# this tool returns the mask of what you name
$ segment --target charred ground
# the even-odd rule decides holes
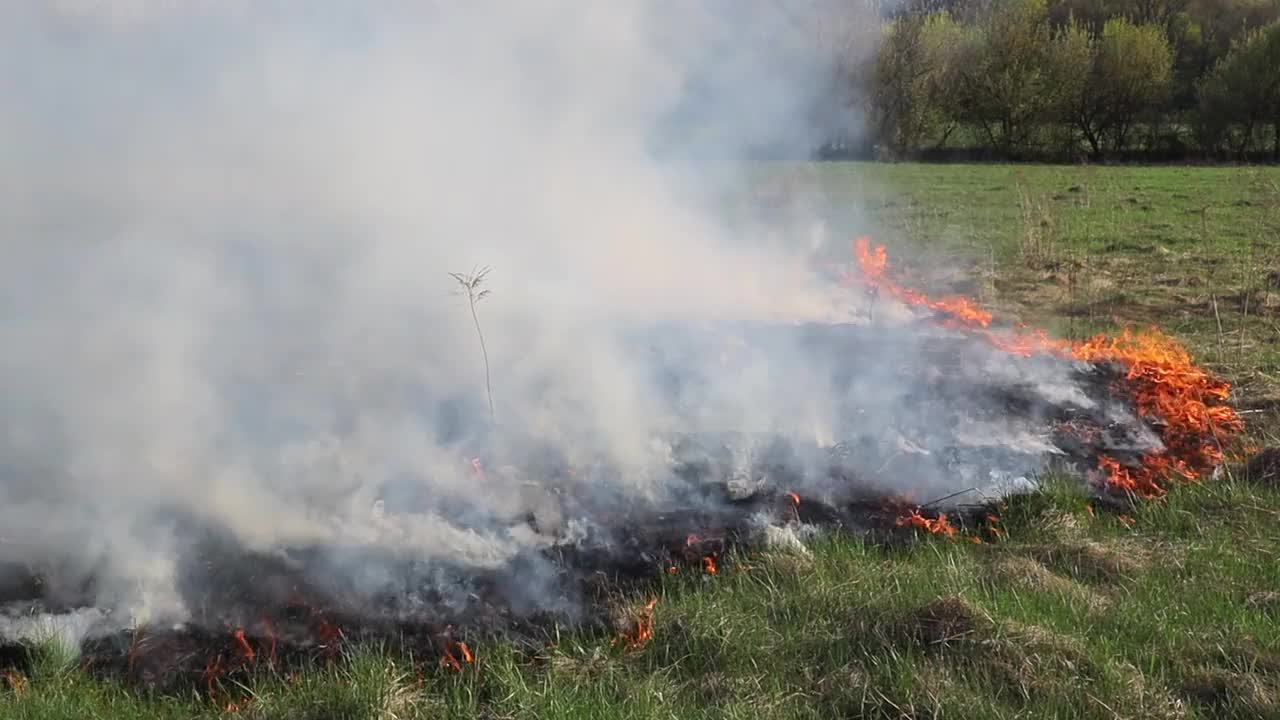
[[[958,537],[897,544],[834,534],[802,548],[786,544],[748,552],[734,542],[743,529],[701,510],[635,524],[662,541],[635,563],[634,576],[588,585],[608,611],[571,633],[554,622],[515,624],[504,638],[465,633],[452,623],[386,623],[364,637],[349,630],[335,649],[314,639],[323,623],[343,627],[342,612],[295,606],[263,633],[259,617],[244,617],[243,641],[231,632],[122,635],[67,665],[46,649],[5,648],[0,705],[20,717],[185,717],[233,712],[248,717],[379,717],[486,716],[879,717],[1268,717],[1280,714],[1280,625],[1275,526],[1280,500],[1257,459],[1246,473],[1236,464],[1214,481],[1176,489],[1162,500],[1109,510],[1066,478],[1051,478],[1043,491],[996,507],[999,523],[974,524]],[[1172,187],[1166,171],[961,168],[886,168],[889,179],[907,183],[905,206],[894,211],[914,239],[959,238],[960,249],[939,250],[973,258],[972,277],[991,279],[996,304],[1051,310],[1064,334],[1096,329],[1109,318],[1131,322],[1161,303],[1191,309],[1164,325],[1190,344],[1197,357],[1234,381],[1254,445],[1275,443],[1274,366],[1265,342],[1271,323],[1267,302],[1229,312],[1227,298],[1256,291],[1244,281],[1259,276],[1277,221],[1242,170],[1233,196],[1215,174]],[[1146,240],[1184,226],[1178,193],[1219,201],[1210,212],[1233,217],[1203,244],[1185,244],[1185,264],[1142,267]],[[1049,268],[1025,261],[1018,238],[1017,181],[1044,195],[1059,229],[1059,259]],[[852,508],[774,489],[745,499],[775,513],[798,513],[823,524],[850,523]],[[157,667],[127,665],[131,650],[164,649]],[[804,170],[835,195],[847,188],[824,169]],[[992,266],[972,241],[1004,235]],[[173,681],[172,694],[157,697],[146,692],[150,680]],[[880,539],[917,537],[894,521]],[[1093,289],[1092,316],[1079,309],[1085,283]],[[1130,195],[1153,205],[1151,212],[1128,209]],[[1069,288],[1054,272],[1075,274],[1076,298]],[[951,209],[951,216],[920,215],[927,206]],[[601,561],[583,556],[569,563],[589,569]],[[275,572],[265,559],[252,584]],[[1086,206],[1070,188],[1090,185]],[[231,593],[244,581],[233,576],[222,587]],[[1119,267],[1130,274],[1107,288]],[[708,555],[716,560],[715,576],[702,563]],[[475,662],[460,661],[464,641]],[[688,527],[705,530],[691,545]],[[1183,295],[1203,291],[1206,305]],[[1059,292],[1063,305],[1043,300]]]

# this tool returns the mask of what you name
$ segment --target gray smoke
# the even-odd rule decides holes
[[[162,2],[158,0],[32,0],[0,9],[0,428],[0,567],[20,567],[142,618],[186,613],[176,587],[193,528],[215,528],[255,551],[308,545],[364,546],[489,569],[549,540],[508,522],[528,508],[522,493],[542,480],[525,470],[473,469],[469,458],[496,447],[515,457],[552,447],[569,467],[606,463],[616,471],[581,484],[577,491],[656,502],[670,476],[670,446],[660,439],[673,429],[787,431],[830,437],[834,400],[799,367],[760,364],[721,369],[715,355],[683,358],[676,372],[704,379],[696,398],[665,399],[635,333],[654,341],[663,322],[840,320],[849,314],[849,299],[814,279],[805,248],[724,213],[752,157],[798,157],[833,127],[854,124],[853,108],[830,99],[832,70],[847,62],[858,20],[840,3],[478,2]],[[490,421],[475,330],[447,272],[493,265],[480,315],[492,365],[496,423]]]

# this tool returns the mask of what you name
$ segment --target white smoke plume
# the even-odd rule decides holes
[[[832,71],[851,53],[849,37],[832,42],[833,28],[853,27],[852,9],[839,3],[614,1],[610,2],[189,2],[150,0],[21,0],[0,8],[0,567],[24,564],[73,590],[91,579],[96,601],[142,614],[183,614],[175,580],[188,526],[217,527],[258,550],[314,544],[375,545],[420,557],[493,568],[542,538],[513,532],[499,520],[524,510],[519,489],[540,478],[486,468],[483,480],[467,463],[477,448],[553,447],[573,464],[603,457],[619,472],[584,489],[632,499],[661,496],[670,449],[654,439],[673,429],[782,431],[831,436],[832,402],[821,382],[770,363],[721,369],[715,356],[682,358],[679,371],[704,380],[697,394],[669,403],[629,329],[671,323],[840,319],[849,302],[814,279],[805,247],[787,246],[725,215],[750,156],[800,156],[834,126],[853,126],[852,109],[831,97]],[[495,422],[490,422],[475,328],[448,272],[492,265],[480,316],[492,366]],[[396,504],[405,493],[420,500],[408,510]]]

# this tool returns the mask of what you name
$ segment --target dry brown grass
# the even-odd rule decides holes
[[[993,556],[990,567],[993,578],[1010,586],[1031,592],[1055,595],[1074,606],[1087,608],[1094,612],[1105,610],[1111,603],[1106,595],[1069,578],[1058,575],[1032,557],[1004,554]]]
[[[1139,545],[1118,540],[1103,542],[1096,540],[1079,540],[1052,544],[1022,546],[1019,551],[1057,573],[1081,582],[1102,585],[1124,584],[1134,581],[1150,559],[1150,552]]]

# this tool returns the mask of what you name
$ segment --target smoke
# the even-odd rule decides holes
[[[832,70],[847,61],[848,41],[830,42],[831,28],[853,22],[836,4],[577,2],[496,3],[197,2],[50,0],[8,4],[0,13],[0,245],[0,565],[27,566],[59,593],[146,616],[182,616],[181,566],[210,527],[259,552],[309,545],[370,546],[452,566],[496,568],[550,539],[512,528],[544,479],[528,463],[476,471],[467,459],[485,453],[523,460],[548,447],[565,467],[611,469],[580,478],[576,493],[655,501],[671,476],[671,430],[780,430],[830,436],[834,401],[785,346],[770,360],[723,368],[714,352],[652,362],[667,324],[840,319],[849,303],[814,279],[807,252],[727,213],[749,160],[763,156],[799,157],[834,126],[853,124],[852,108],[830,96]],[[448,273],[492,265],[479,315],[491,361],[496,422],[489,419],[476,328]],[[700,381],[673,403],[664,371]],[[362,566],[360,577],[377,586],[379,570]]]

